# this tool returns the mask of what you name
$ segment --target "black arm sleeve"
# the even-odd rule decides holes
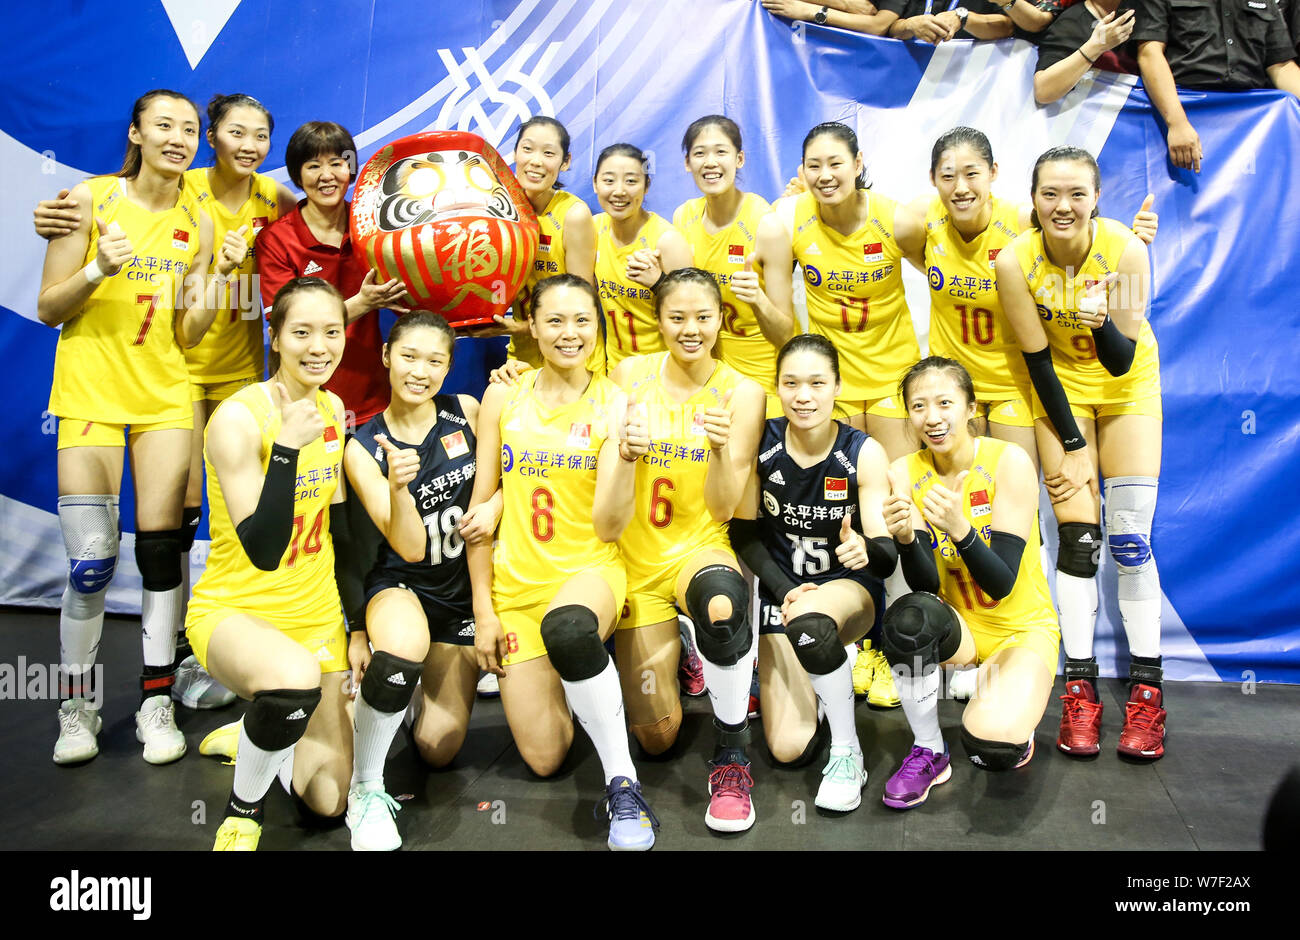
[[[298,451],[273,442],[265,477],[257,506],[252,514],[236,525],[236,533],[249,560],[258,570],[275,571],[292,537],[294,497]]]
[[[907,584],[913,591],[925,591],[937,594],[940,584],[937,566],[930,548],[930,534],[923,530],[914,530],[914,539],[910,544],[898,546],[899,557]]]
[[[980,539],[976,530],[972,528],[965,539],[955,546],[975,582],[984,593],[995,600],[1001,600],[1010,594],[1018,575],[1019,566],[1025,547],[1025,540],[1015,535],[998,530],[992,531],[989,546]]]
[[[1102,326],[1091,330],[1094,340],[1098,361],[1113,376],[1125,375],[1131,368],[1135,357],[1137,341],[1126,337],[1119,329],[1111,318],[1107,317]]]
[[[348,506],[345,502],[330,504],[330,531],[335,558],[334,571],[348,631],[364,630],[364,595],[362,567],[357,557],[348,517]]]
[[[867,569],[869,573],[883,580],[895,571],[898,559],[898,547],[892,538],[887,536],[866,539],[866,549],[868,557]]]
[[[767,589],[769,594],[778,601],[783,600],[786,594],[798,585],[780,566],[763,545],[759,533],[760,523],[756,520],[732,519],[729,525],[730,538],[733,549]]]
[[[1052,364],[1051,349],[1049,345],[1036,353],[1021,353],[1027,365],[1033,386],[1047,413],[1049,419],[1062,440],[1064,450],[1068,452],[1081,449],[1086,446],[1086,441],[1077,426],[1064,390]]]

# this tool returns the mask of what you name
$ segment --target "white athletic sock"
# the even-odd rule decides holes
[[[379,711],[367,702],[363,691],[355,701],[354,730],[354,767],[351,782],[352,787],[364,782],[378,781],[382,784],[384,766],[389,748],[405,714],[405,710],[389,713]]]
[[[615,777],[624,776],[636,782],[637,774],[631,758],[621,688],[616,669],[611,659],[599,674],[591,678],[574,682],[562,680],[567,702],[574,716],[592,741],[601,763],[606,785]]]
[[[1162,605],[1158,574],[1153,560],[1145,569],[1139,572],[1126,572],[1124,566],[1119,566],[1119,576],[1117,588],[1119,609],[1132,656],[1156,657],[1161,655],[1161,619]]]
[[[294,757],[296,747],[296,743],[288,748],[282,761],[276,771],[276,775],[286,794],[293,796],[292,782]]]
[[[60,623],[60,662],[69,674],[79,674],[92,668],[96,660],[102,634],[106,588],[92,594],[85,594],[75,591],[69,583],[65,588],[62,600]]]
[[[894,671],[895,682],[904,713],[913,732],[915,745],[929,749],[937,754],[943,752],[945,745],[938,718],[938,696],[942,671],[936,667],[927,667],[919,677],[914,677],[910,669]]]
[[[852,643],[844,646],[845,652],[850,664],[850,670],[856,661],[856,658],[859,652],[857,645]]]
[[[746,723],[748,714],[749,696],[752,683],[754,663],[752,657],[747,655],[731,666],[721,666],[713,663],[701,652],[700,656],[708,692],[716,718],[725,724],[736,725]]]
[[[179,613],[182,600],[180,585],[172,589],[164,591],[142,590],[143,661],[146,666],[169,667],[174,664],[177,628],[180,622]]]
[[[292,747],[273,751],[261,749],[252,743],[243,724],[241,722],[234,780],[232,789],[235,796],[241,803],[256,804],[264,798],[282,765],[290,763],[287,759],[292,754]]]
[[[884,589],[885,597],[884,604],[886,611],[898,599],[911,592],[903,572],[903,567],[900,562],[891,574],[884,580]]]
[[[1056,575],[1058,610],[1063,646],[1067,657],[1073,659],[1087,659],[1093,655],[1093,639],[1098,606],[1098,591],[1095,578],[1081,578],[1058,570]]]
[[[849,746],[860,750],[855,721],[855,704],[852,679],[853,662],[851,657],[828,675],[809,675],[813,688],[824,710],[830,730],[830,746]]]

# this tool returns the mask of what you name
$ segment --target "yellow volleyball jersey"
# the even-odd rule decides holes
[[[1054,368],[1070,402],[1077,404],[1104,404],[1130,402],[1160,394],[1158,349],[1153,332],[1145,318],[1141,324],[1134,361],[1128,373],[1113,377],[1099,362],[1090,328],[1078,320],[1079,303],[1088,287],[1117,270],[1122,253],[1129,239],[1136,237],[1126,225],[1112,219],[1098,218],[1093,222],[1093,241],[1082,268],[1070,275],[1047,258],[1041,229],[1026,230],[1011,243],[1034,300],[1051,348]],[[1121,277],[1115,290],[1126,291],[1130,288]]]
[[[567,273],[565,260],[564,223],[565,217],[574,204],[582,201],[576,195],[557,189],[552,196],[544,212],[538,215],[540,233],[537,255],[514,304],[517,317],[522,318],[529,306],[534,287],[542,279]],[[534,345],[522,356],[512,337],[508,345],[508,356],[526,361],[536,369],[543,363]],[[605,374],[605,347],[600,343],[588,358],[587,369],[593,373]]]
[[[925,264],[931,292],[931,311],[929,341],[930,354],[954,359],[963,364],[973,379],[977,400],[985,402],[1018,398],[1021,392],[1014,376],[1025,369],[1017,341],[1007,322],[998,297],[994,265],[997,254],[1019,234],[1019,206],[991,197],[992,216],[986,230],[969,242],[950,224],[948,212],[941,199],[934,197],[926,214]]]
[[[620,561],[616,544],[601,541],[595,534],[592,519],[599,452],[608,434],[611,410],[619,393],[618,387],[604,375],[593,375],[587,388],[577,400],[557,408],[547,408],[537,397],[533,389],[540,371],[526,372],[500,414],[503,509],[494,558],[493,602],[496,609],[528,607],[549,601],[561,584],[577,573]]]
[[[654,312],[654,298],[651,289],[626,277],[626,262],[634,252],[641,249],[655,249],[663,233],[671,228],[671,223],[653,212],[630,244],[619,248],[614,242],[610,219],[606,213],[600,213],[595,218],[597,241],[595,276],[605,314],[606,367],[611,371],[624,358],[631,355],[658,352],[665,349]]]
[[[947,534],[927,524],[940,580],[940,596],[960,613],[972,630],[989,633],[1014,634],[1027,627],[1046,627],[1057,631],[1058,624],[1040,558],[1038,525],[1031,526],[1011,593],[999,601],[990,597],[980,589]],[[996,471],[999,459],[1009,444],[996,438],[976,438],[974,458],[968,475],[964,478],[962,492],[962,513],[987,546],[991,537],[994,500],[996,496]],[[921,450],[907,456],[907,470],[912,500],[919,510],[927,492],[941,481],[933,462],[933,451]]]
[[[200,234],[200,211],[191,195],[181,190],[174,208],[152,213],[126,197],[126,181],[118,177],[97,177],[89,180],[92,214],[107,224],[116,223],[132,244],[133,256],[116,274],[101,281],[76,315],[63,324],[57,347],[49,411],[56,416],[119,424],[145,424],[182,419],[192,414],[184,353],[175,338],[175,300],[185,294],[185,277],[198,259]],[[96,258],[98,248],[98,228],[92,225],[83,265]]]
[[[207,167],[188,170],[184,176],[186,190],[214,222],[213,252],[219,255],[226,233],[248,226],[244,238],[254,247],[243,263],[231,272],[232,282],[206,334],[198,345],[184,352],[192,381],[205,384],[225,382],[249,376],[263,377],[263,319],[260,292],[253,277],[256,271],[255,240],[258,234],[279,216],[276,181],[260,174],[253,174],[251,195],[237,212],[231,212],[212,194]]]
[[[245,610],[281,627],[323,626],[341,623],[342,612],[334,571],[334,552],[330,531],[329,506],[342,477],[343,429],[325,390],[316,391],[316,406],[326,426],[322,435],[299,451],[296,468],[293,529],[288,547],[274,571],[262,571],[251,564],[232,524],[220,481],[204,446],[212,543],[206,567],[193,592],[195,604]],[[220,405],[216,414],[231,408],[245,408],[253,417],[261,432],[260,463],[264,473],[281,423],[280,410],[266,382],[245,386]]]
[[[742,270],[745,258],[755,252],[758,223],[771,207],[763,198],[753,193],[745,193],[738,216],[730,226],[712,235],[705,228],[707,201],[704,196],[683,203],[674,214],[673,224],[684,236],[691,248],[695,266],[711,273],[718,282],[722,294],[723,308],[722,324],[716,352],[721,359],[745,375],[757,380],[769,394],[775,394],[775,376],[776,350],[761,332],[753,306],[736,299],[730,285],[732,275]]]
[[[725,524],[714,521],[704,502],[704,484],[709,462],[710,446],[702,423],[705,411],[719,407],[741,382],[742,375],[725,362],[717,362],[711,377],[700,390],[681,404],[668,398],[660,379],[669,354],[665,353],[635,357],[628,373],[628,386],[637,403],[645,405],[650,441],[650,451],[639,459],[636,469],[635,504],[632,518],[618,541],[627,565],[630,587],[658,579],[698,551],[712,546],[730,550]]]
[[[901,271],[902,255],[893,233],[896,202],[868,191],[868,217],[862,228],[846,237],[822,223],[818,204],[811,193],[802,193],[795,201],[792,232],[792,252],[804,271],[810,332],[827,336],[839,350],[842,389],[839,398],[852,401],[879,399],[896,393],[903,372],[920,358],[919,348],[906,303]]]

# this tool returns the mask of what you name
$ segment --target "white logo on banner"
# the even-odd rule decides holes
[[[477,49],[463,47],[464,63],[458,63],[450,49],[439,49],[438,54],[456,85],[439,113],[436,126],[443,129],[473,130],[497,148],[516,119],[521,122],[536,114],[555,115],[554,106],[541,81],[562,46],[561,42],[548,43],[531,69],[526,71],[524,65],[539,47],[536,43],[522,43],[507,62],[500,82],[488,71]],[[525,94],[521,95],[501,90],[507,83],[515,83]],[[500,106],[493,122],[484,106],[485,102]],[[530,99],[538,102],[536,109],[529,106]]]
[[[162,4],[192,70],[196,68],[240,4],[241,0],[162,0]]]

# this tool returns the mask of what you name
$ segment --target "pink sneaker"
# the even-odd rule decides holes
[[[723,765],[713,764],[708,783],[711,797],[705,823],[716,832],[743,832],[753,826],[756,816],[750,796],[753,783],[748,764],[731,763]]]
[[[682,694],[693,697],[701,696],[706,690],[706,684],[702,662],[691,639],[690,632],[679,618],[679,628],[681,644],[678,677]]]

